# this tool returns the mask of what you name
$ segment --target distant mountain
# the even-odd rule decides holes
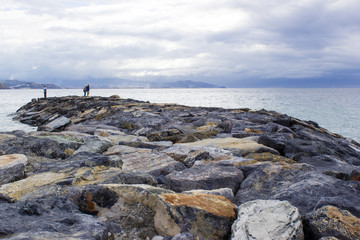
[[[105,79],[88,79],[87,82],[94,88],[225,88],[224,86],[220,86],[202,82],[198,82],[187,80],[183,81],[167,82],[142,81],[136,81],[124,79],[110,78]]]
[[[12,80],[8,80],[0,81],[0,88],[21,89],[42,89],[45,84],[48,89],[75,88],[82,88],[89,83],[91,88],[102,88],[106,89],[127,88],[226,88],[223,86],[214,85],[209,83],[192,81],[188,80],[182,81],[168,82],[162,81],[158,82],[152,81],[137,81],[125,79],[115,78],[105,78],[101,79],[97,78],[92,78],[84,80],[76,79],[71,80],[69,79],[61,81],[52,81],[60,83],[60,87],[59,85],[44,83],[38,83],[26,81]]]
[[[153,85],[153,87],[170,88],[226,88],[223,86],[219,86],[207,83],[202,82],[198,82],[187,80],[185,81],[168,82],[156,84],[155,82]]]
[[[3,80],[5,81],[0,81],[0,84],[2,84],[11,89],[42,89],[45,84],[47,88],[50,89],[59,89],[63,88],[59,86],[58,85],[45,83],[40,84],[38,83],[25,81],[13,80]]]

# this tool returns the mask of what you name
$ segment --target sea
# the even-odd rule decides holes
[[[239,108],[249,108],[255,110],[265,109],[279,112],[303,120],[310,120],[318,123],[321,127],[350,139],[360,142],[360,88],[245,88],[213,88],[209,89],[200,88],[196,89],[90,89],[90,95],[107,97],[113,95],[118,95],[122,98],[129,98],[157,103],[173,103],[190,106],[217,107],[234,109]],[[35,98],[39,98],[43,97],[42,89],[13,89],[11,90],[0,90],[0,132],[6,132],[16,130],[33,131],[37,129],[12,120],[14,114],[19,108]],[[48,97],[56,97],[74,95],[82,96],[82,89],[48,89]]]

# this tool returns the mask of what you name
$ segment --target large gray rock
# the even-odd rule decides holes
[[[201,189],[210,190],[222,188],[230,188],[235,194],[244,178],[242,171],[231,165],[211,164],[202,164],[204,165],[199,165],[188,168],[181,171],[175,171],[166,176],[169,188],[176,192],[179,192],[196,189]]]
[[[267,200],[255,200],[243,204],[239,206],[238,217],[232,226],[232,233],[231,240],[240,240],[247,239],[260,240],[265,239],[272,240],[282,239],[303,240],[304,236],[302,226],[301,217],[297,208],[293,206],[287,201]]]
[[[149,173],[154,176],[166,175],[176,170],[178,171],[183,169],[186,167],[181,163],[176,161],[164,153],[157,152],[147,153],[140,152],[136,153],[124,154],[121,158],[123,162],[122,169],[126,171],[145,172]]]
[[[57,141],[45,138],[29,137],[17,137],[15,138],[11,138],[0,142],[0,150],[4,152],[4,154],[19,154],[40,156],[49,158],[53,159],[54,158],[65,158],[70,156],[65,150],[69,148],[73,147],[72,143],[68,144],[62,143],[57,142]]]
[[[235,206],[230,201],[223,197],[209,194],[177,194],[171,191],[160,188],[147,185],[138,185],[107,184],[103,185],[90,186],[84,189],[79,205],[81,210],[90,214],[96,214],[99,219],[117,226],[114,233],[120,239],[144,239],[147,237],[151,238],[158,235],[167,236],[175,236],[181,233],[188,232],[194,236],[198,236],[202,239],[216,240],[221,239],[227,239],[230,233],[231,225],[236,216],[235,211]]]
[[[333,205],[345,210],[349,211],[356,216],[360,216],[360,181],[344,181],[315,171],[315,168],[307,164],[290,164],[284,163],[272,164],[266,163],[252,166],[252,169],[245,170],[247,177],[242,183],[240,188],[235,197],[235,204],[241,204],[251,200],[262,199],[269,199],[286,200],[299,209],[300,213],[303,215],[316,209],[326,205]],[[241,166],[242,169],[246,169],[249,166]]]
[[[339,239],[360,239],[360,219],[351,214],[349,211],[339,209],[333,206],[325,206],[317,210],[306,215],[304,222],[304,228],[307,239],[317,239],[329,237],[335,237]]]
[[[11,203],[0,203],[0,213],[2,221],[0,221],[0,236],[7,239],[73,239],[82,240],[91,239],[108,240],[111,235],[109,231],[109,227],[104,223],[88,215],[82,213],[78,211],[78,207],[73,203],[64,197],[52,197],[52,198],[32,200],[31,201]]]
[[[28,161],[26,156],[22,154],[9,154],[11,155],[6,155],[0,156],[0,185],[11,182],[16,181],[23,178],[25,174],[25,167]]]
[[[111,142],[104,140],[97,139],[93,139],[88,141],[74,152],[75,154],[78,153],[83,152],[102,153],[106,151],[111,145]]]
[[[71,123],[71,120],[68,118],[64,116],[60,116],[53,120],[52,120],[46,124],[41,126],[39,126],[38,130],[43,131],[58,131],[64,129],[65,127],[66,126]]]

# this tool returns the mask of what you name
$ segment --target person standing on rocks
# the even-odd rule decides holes
[[[85,96],[86,96],[87,88],[87,87],[86,85],[83,89],[84,95]]]
[[[47,89],[45,84],[43,89],[44,95],[45,100],[47,97]]]
[[[89,95],[90,88],[89,84],[86,86],[86,93],[88,97]]]

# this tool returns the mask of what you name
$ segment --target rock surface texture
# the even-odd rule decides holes
[[[38,127],[38,131],[28,133],[17,131],[0,133],[0,239],[147,239],[152,240],[201,239],[360,239],[360,218],[360,144],[328,131],[312,121],[304,121],[272,111],[261,110],[190,107],[173,104],[159,104],[121,98],[117,96],[106,97],[70,97],[40,99],[29,103],[18,110],[15,120]]]
[[[270,200],[255,200],[243,204],[239,207],[238,214],[238,218],[232,226],[232,240],[251,239],[257,240],[264,239],[290,239],[303,240],[304,237],[301,219],[298,209],[286,201]]]

